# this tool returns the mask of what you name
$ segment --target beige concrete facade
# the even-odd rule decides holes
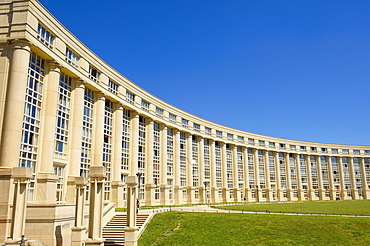
[[[63,26],[36,0],[0,0],[0,186],[0,243],[19,240],[23,234],[30,239],[40,240],[49,245],[103,245],[102,228],[113,215],[115,207],[135,207],[136,196],[140,199],[140,205],[168,205],[228,202],[257,201],[282,201],[356,199],[370,199],[370,146],[328,144],[281,139],[242,131],[217,124],[187,113],[153,96],[117,72],[93,53]],[[134,243],[137,232],[134,221],[135,214],[130,214],[130,225],[127,231],[128,238]]]

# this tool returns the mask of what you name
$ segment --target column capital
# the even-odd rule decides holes
[[[27,40],[15,39],[16,40],[12,40],[11,43],[14,46],[11,48],[16,49],[21,49],[29,52],[30,54],[31,52],[31,48],[32,44],[28,41]]]
[[[96,93],[97,100],[100,100],[105,101],[106,99],[106,95],[104,93],[100,92],[98,93]]]
[[[48,62],[49,70],[51,72],[55,72],[59,74],[61,73],[61,67],[59,63],[53,61],[49,61],[51,62]]]

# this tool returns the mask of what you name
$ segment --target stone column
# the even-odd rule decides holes
[[[343,161],[342,157],[337,157],[338,168],[339,172],[340,186],[340,199],[343,200],[345,199],[347,195],[346,194],[347,192],[346,187],[344,181],[343,165]]]
[[[14,181],[14,191],[13,206],[11,222],[10,235],[10,241],[16,241],[21,239],[24,234],[25,226],[26,213],[27,201],[27,190],[29,182],[32,177],[32,169],[25,167],[14,167],[12,171],[12,177]]]
[[[137,112],[135,111],[131,111],[131,115],[130,128],[131,132],[130,133],[130,139],[129,160],[129,171],[131,176],[135,176],[138,171],[138,150],[139,144],[138,146],[139,130],[139,116]],[[139,190],[138,193],[140,192]]]
[[[179,205],[183,203],[182,194],[182,187],[180,183],[180,132],[178,129],[174,129],[174,162],[173,160],[174,166],[174,203],[175,205]]]
[[[104,94],[99,93],[101,94],[97,94],[97,99],[94,105],[94,126],[93,130],[94,138],[93,144],[92,159],[92,166],[102,166],[103,145],[104,139],[104,128],[105,106],[105,98]]]
[[[271,188],[270,180],[270,176],[269,159],[269,154],[267,150],[263,151],[264,159],[265,178],[265,182],[266,188],[265,187],[266,193],[266,200],[269,201],[273,201],[273,196]]]
[[[233,186],[234,202],[239,202],[241,201],[240,194],[241,191],[238,184],[239,184],[238,175],[238,163],[237,146],[235,145],[233,145],[232,152],[232,170]]]
[[[243,161],[244,183],[244,196],[245,196],[247,201],[251,201],[252,197],[251,194],[251,190],[249,186],[249,174],[248,157],[248,148],[244,147],[243,154]]]
[[[154,122],[151,118],[147,118],[148,121],[146,127],[146,144],[145,142],[146,150],[146,160],[145,177],[146,181],[145,182],[145,205],[150,206],[151,206],[155,205],[156,201],[155,202],[154,195],[156,186],[153,181],[153,153],[154,149],[153,148],[154,126]]]
[[[220,142],[221,146],[221,152],[222,150],[221,159],[221,170],[222,196],[223,202],[228,202],[229,200],[230,195],[229,192],[230,192],[228,187],[227,178],[227,158],[226,143],[222,142]]]
[[[53,62],[48,64],[49,68],[49,72],[47,76],[47,81],[45,84],[44,100],[42,114],[42,120],[41,124],[44,126],[40,135],[40,144],[39,153],[41,160],[39,163],[39,171],[36,177],[37,178],[36,187],[37,190],[36,195],[36,202],[38,203],[45,204],[56,203],[55,195],[56,193],[56,183],[58,178],[53,171],[53,164],[55,144],[55,128],[57,120],[57,113],[59,93],[60,68],[59,64]]]
[[[254,185],[255,183],[255,201],[260,202],[258,201],[262,201],[262,192],[260,187],[259,170],[259,163],[258,150],[256,149],[252,149],[253,157],[254,176],[255,180]]]
[[[361,175],[363,190],[363,199],[370,199],[370,185],[367,181],[366,176],[365,162],[365,158],[361,157],[359,160]]]
[[[25,96],[28,79],[28,70],[30,54],[30,45],[28,42],[19,40],[14,40],[12,45],[13,51],[10,63],[6,98],[5,103],[3,125],[0,149],[0,168],[18,167],[20,150],[22,134],[22,128],[24,113]]]
[[[294,154],[294,157],[296,170],[297,176],[296,174],[297,182],[297,190],[298,200],[305,200],[304,197],[304,191],[302,185],[301,171],[300,166],[300,158],[299,154]]]
[[[84,100],[85,86],[84,81],[80,80],[75,82],[71,97],[71,115],[69,137],[69,153],[68,157],[69,173],[67,180],[67,191],[66,202],[70,204],[74,204],[75,184],[75,178],[80,176],[81,149],[82,129],[82,125],[84,109]]]
[[[318,180],[319,194],[319,198],[320,200],[324,200],[325,198],[325,190],[323,188],[323,179],[322,175],[321,160],[320,156],[315,156],[315,158],[317,165],[317,172]]]
[[[281,187],[280,167],[280,163],[279,152],[274,152],[275,156],[275,161],[276,181],[276,200],[278,201],[282,201],[283,195]]]
[[[336,191],[334,185],[333,174],[332,165],[331,156],[325,156],[326,160],[328,169],[329,189],[330,198],[331,200],[335,200],[336,198]]]
[[[136,226],[137,208],[137,192],[138,178],[135,174],[134,176],[128,176],[127,179],[126,183],[127,187],[127,223],[125,228],[123,229],[125,233],[125,245],[128,246],[137,246],[138,234],[138,230],[140,229]]]
[[[71,228],[72,232],[71,241],[71,245],[74,246],[83,246],[85,240],[86,228],[84,224],[84,215],[85,201],[86,187],[88,183],[88,182],[87,178],[83,177],[77,177],[75,178],[76,190],[76,194],[75,215],[75,220],[74,227]]]
[[[215,162],[216,164],[215,147],[215,141],[211,139],[210,142],[210,184],[210,192],[211,203],[218,203],[219,199],[218,194],[218,188],[216,184],[216,169]]]
[[[313,190],[312,181],[312,176],[311,165],[310,156],[308,155],[304,155],[305,160],[307,169],[308,187],[308,192],[307,197],[308,195],[308,200],[313,201],[311,200],[315,200],[315,191]]]
[[[198,186],[199,192],[199,203],[207,203],[206,193],[207,193],[205,184],[204,169],[204,140],[203,138],[199,136],[197,139],[198,139],[198,166],[199,188]]]
[[[168,132],[167,131],[167,126],[161,123],[160,128],[160,179],[160,204],[163,205],[168,205],[169,203],[169,193],[170,187],[167,183],[167,136]]]
[[[112,161],[111,166],[112,170],[111,177],[112,175],[111,190],[111,199],[116,205],[116,207],[124,207],[124,202],[123,197],[124,183],[121,179],[121,170],[122,148],[122,136],[123,126],[122,128],[123,122],[123,105],[116,105],[115,110],[113,114],[113,133],[112,140],[113,138],[112,149]]]
[[[102,232],[103,222],[102,224],[103,216],[103,211],[104,189],[104,184],[106,177],[106,168],[103,166],[91,166],[89,171],[90,183],[90,195],[89,218],[89,223],[88,238],[85,243],[86,246],[94,246],[98,245],[103,246],[104,244],[104,240],[102,237]]]
[[[353,157],[349,157],[347,158],[348,160],[349,168],[351,184],[351,189],[352,199],[354,200],[358,200],[359,198],[358,190],[356,186],[356,179],[353,164]]]
[[[288,201],[292,201],[294,196],[293,195],[292,185],[291,180],[291,173],[290,162],[289,153],[284,153],[284,157],[286,170],[286,174],[287,188],[287,197]]]
[[[193,167],[192,148],[192,135],[189,133],[187,133],[186,138],[186,146],[187,144],[186,151],[186,180],[187,188],[186,186],[187,194],[186,192],[187,198],[187,204],[192,204],[194,200],[195,196],[195,187],[193,187]]]
[[[0,241],[2,242],[6,240],[8,236],[8,229],[10,217],[10,205],[13,200],[13,192],[12,167],[17,167],[19,163],[20,148],[22,135],[22,128],[24,113],[25,97],[28,80],[28,69],[30,57],[30,45],[27,41],[15,40],[12,43],[12,55],[9,68],[9,74],[7,86],[7,90],[4,109],[4,115],[2,129],[0,151],[0,185],[1,189],[0,202],[0,229]]]

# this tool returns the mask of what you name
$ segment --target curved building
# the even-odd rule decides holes
[[[82,237],[93,239],[101,238],[101,228],[112,216],[115,207],[127,206],[127,194],[136,196],[136,188],[141,205],[169,205],[226,202],[257,201],[340,200],[370,199],[370,146],[328,144],[290,140],[249,133],[214,123],[190,114],[167,103],[152,95],[121,75],[92,52],[74,36],[36,0],[0,0],[0,120],[1,134],[0,157],[0,182],[2,191],[0,197],[0,242],[15,241],[24,233],[28,238],[38,239],[49,245],[71,245],[73,231],[83,230]]]

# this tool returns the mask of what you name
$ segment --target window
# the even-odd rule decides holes
[[[269,142],[269,147],[271,148],[275,148],[275,143],[271,142]]]
[[[306,147],[304,146],[300,146],[300,151],[306,151]]]
[[[186,128],[188,128],[188,120],[184,119],[182,119],[182,126]]]
[[[54,174],[58,177],[57,183],[56,194],[56,199],[57,203],[61,203],[63,198],[63,188],[64,170],[64,166],[57,165],[53,165]]]
[[[280,150],[281,149],[285,149],[286,147],[286,145],[281,143],[279,145]]]
[[[148,112],[149,110],[149,103],[143,100],[141,102],[141,109]]]
[[[338,154],[338,149],[332,149],[332,154]]]
[[[248,138],[248,144],[252,145],[256,144],[255,143],[254,139]]]
[[[227,139],[229,140],[233,140],[233,135],[231,134],[227,134]]]
[[[321,152],[323,153],[327,153],[327,148],[321,148]]]
[[[311,152],[317,152],[317,148],[315,147],[310,147]]]
[[[169,121],[173,123],[176,123],[176,115],[174,115],[170,113],[169,116]]]
[[[342,149],[342,154],[349,154],[349,150],[347,149]]]
[[[129,103],[133,104],[134,102],[134,94],[130,93],[132,92],[126,91],[126,99]]]
[[[117,94],[118,92],[118,84],[114,82],[111,80],[109,80],[108,85],[108,87],[109,85],[108,90],[114,94]]]
[[[216,131],[216,137],[222,138],[222,132],[220,131]]]
[[[290,150],[296,150],[296,146],[294,145],[290,145]]]
[[[259,141],[259,146],[263,146],[264,148],[265,144],[265,141],[259,140],[258,143]]]
[[[200,125],[195,123],[193,125],[194,132],[195,131],[199,132],[200,130]]]
[[[238,142],[243,143],[244,141],[244,137],[240,136],[238,136]]]
[[[160,118],[164,117],[163,116],[163,109],[156,107],[156,116]]]
[[[356,155],[360,155],[360,150],[353,150],[353,154]]]
[[[71,50],[67,47],[66,48],[66,56],[65,60],[70,64],[73,66],[77,67],[78,66],[79,56],[78,56]]]
[[[97,82],[99,82],[100,76],[101,73],[95,68],[90,65],[89,68],[89,77],[92,81]]]
[[[53,46],[54,36],[40,24],[38,26],[38,33],[37,38],[44,44],[49,48],[51,49]]]
[[[364,154],[366,155],[370,155],[370,150],[364,150]]]
[[[205,127],[205,134],[210,135],[211,135],[211,128]]]

